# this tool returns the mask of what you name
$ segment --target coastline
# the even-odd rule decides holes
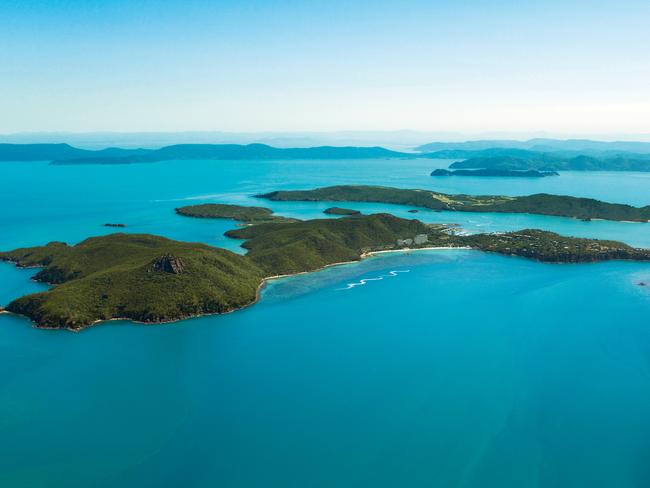
[[[469,250],[473,249],[469,246],[431,246],[433,247],[411,248],[407,248],[392,250],[372,251],[362,254],[362,258],[369,257],[375,255],[388,253],[413,252],[429,251],[440,250]]]
[[[371,251],[360,254],[359,259],[355,260],[333,263],[321,267],[313,270],[281,275],[275,275],[263,278],[256,291],[256,295],[255,300],[246,305],[223,312],[191,314],[181,318],[152,322],[139,321],[126,317],[113,317],[109,319],[97,320],[80,328],[40,326],[24,315],[14,313],[0,307],[0,314],[9,314],[19,316],[30,320],[33,328],[45,330],[65,330],[76,333],[82,332],[84,330],[102,323],[114,321],[127,321],[139,325],[145,325],[149,326],[170,324],[196,318],[218,315],[223,315],[239,311],[254,305],[261,300],[262,291],[268,282],[279,279],[284,278],[317,272],[332,267],[358,263],[365,259],[370,258],[375,255],[391,253],[405,253],[426,251],[449,250],[459,249],[464,250],[470,250],[473,248],[466,246],[430,246],[432,247],[412,248],[405,248],[389,250]],[[41,266],[33,266],[36,268]]]

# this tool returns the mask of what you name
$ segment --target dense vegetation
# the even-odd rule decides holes
[[[622,243],[565,237],[549,232],[530,230],[500,234],[456,235],[453,227],[427,224],[386,214],[329,219],[261,223],[229,231],[227,235],[245,240],[246,256],[201,244],[179,242],[156,236],[119,234],[90,238],[74,246],[53,242],[45,246],[0,253],[0,258],[27,267],[42,267],[34,279],[53,284],[50,290],[16,299],[7,306],[8,311],[25,315],[42,327],[80,329],[102,320],[121,318],[154,323],[180,319],[195,315],[233,311],[254,302],[265,277],[317,270],[331,264],[362,259],[364,254],[374,251],[437,246],[465,247],[553,262],[583,262],[616,259],[650,260],[650,250],[635,249]]]
[[[231,219],[247,223],[258,223],[282,220],[281,221],[292,220],[282,217],[274,216],[272,210],[264,207],[260,207],[209,203],[211,204],[204,204],[194,205],[177,208],[174,210],[180,215],[198,218],[227,219]]]
[[[112,234],[88,239],[74,246],[68,246],[62,243],[52,243],[42,247],[20,249],[0,254],[0,259],[16,262],[20,266],[43,266],[34,279],[57,285],[48,291],[19,298],[8,305],[7,310],[26,315],[42,327],[80,329],[102,319],[123,318],[146,322],[159,322],[179,319],[193,315],[226,312],[240,308],[255,301],[258,288],[262,282],[262,271],[249,259],[226,250],[200,244],[179,242],[151,235]]]
[[[225,235],[247,241],[242,245],[249,251],[247,255],[268,274],[273,275],[289,274],[314,270],[332,263],[359,260],[362,254],[371,251],[396,248],[398,239],[412,239],[418,235],[427,235],[436,233],[437,226],[429,226],[417,220],[402,219],[388,214],[375,214],[375,215],[334,219],[320,219],[291,223],[271,223],[251,226],[230,231]]]
[[[613,260],[650,260],[650,250],[633,248],[623,243],[612,241],[567,237],[555,233],[533,229],[528,229],[519,231],[500,234],[482,234],[458,236],[456,242],[480,250],[524,257],[546,262],[559,262],[563,263],[590,262]]]
[[[647,222],[650,218],[650,206],[639,208],[628,205],[607,203],[592,199],[544,194],[519,197],[494,196],[451,195],[425,190],[405,189],[371,186],[335,186],[310,190],[278,191],[256,196],[277,201],[353,201],[388,203],[422,207],[437,210],[513,213],[526,213],[568,217],[584,219],[602,219]]]
[[[324,213],[330,215],[335,215],[346,216],[357,215],[361,214],[361,212],[357,210],[338,207],[331,207],[324,210]]]
[[[487,177],[524,177],[528,178],[533,177],[539,177],[558,176],[558,172],[550,171],[524,170],[496,169],[448,170],[443,169],[437,169],[431,172],[431,176],[464,176]]]

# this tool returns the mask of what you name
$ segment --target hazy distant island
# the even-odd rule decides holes
[[[560,171],[650,171],[650,142],[622,141],[614,142],[579,140],[534,139],[527,141],[492,140],[449,143],[437,142],[422,145],[414,149],[428,158],[455,159],[465,160],[453,163],[452,168]]]
[[[261,160],[338,159],[412,158],[423,157],[419,154],[394,151],[380,147],[359,147],[351,146],[343,147],[329,146],[298,148],[278,148],[263,144],[182,144],[167,146],[157,149],[133,149],[111,148],[99,150],[91,150],[76,148],[66,144],[0,144],[0,161],[51,161],[53,165],[121,164],[150,163],[173,160]]]
[[[559,172],[551,171],[525,170],[493,169],[458,170],[435,169],[437,170],[432,171],[431,176],[464,176],[487,177],[513,177],[534,178],[554,176],[558,176]]]
[[[371,202],[397,204],[420,207],[437,210],[477,212],[525,213],[586,219],[599,219],[623,221],[646,222],[650,220],[650,206],[638,208],[629,205],[608,203],[593,199],[545,194],[536,194],[528,196],[509,196],[487,195],[480,196],[466,195],[453,195],[418,189],[404,189],[376,186],[354,186],[342,185],[309,190],[277,191],[265,194],[255,195],[259,198],[277,201],[316,201]]]
[[[124,228],[126,227],[126,224],[120,223],[104,223],[103,226],[105,227]]]
[[[457,143],[430,143],[415,148],[424,158],[449,159],[463,160],[452,163],[451,168],[464,169],[534,170],[541,171],[650,171],[650,143],[640,142],[610,142],[579,140],[540,140],[526,141],[469,141]]]
[[[584,139],[569,139],[536,138],[527,140],[495,139],[473,140],[449,142],[432,142],[420,145],[414,150],[425,153],[430,153],[444,151],[477,151],[498,149],[523,150],[535,152],[572,154],[579,153],[589,155],[625,153],[650,154],[650,142],[638,141],[604,141]]]
[[[5,308],[9,312],[25,315],[39,327],[79,330],[101,321],[120,318],[149,323],[167,322],[199,315],[230,312],[254,303],[258,299],[261,286],[269,279],[277,276],[313,271],[332,264],[360,260],[371,252],[433,247],[470,248],[550,262],[590,262],[617,259],[650,261],[650,250],[633,248],[620,242],[573,238],[539,230],[525,230],[500,234],[457,235],[452,226],[423,223],[417,220],[402,219],[389,214],[375,214],[301,221],[274,221],[254,224],[226,232],[228,236],[245,240],[243,245],[248,251],[245,256],[203,244],[181,242],[146,234],[115,234],[87,239],[72,247],[57,241],[41,247],[25,248],[0,253],[0,260],[13,262],[22,267],[42,267],[33,279],[54,285],[48,291],[24,296],[13,301]]]
[[[477,141],[469,141],[465,143],[433,143],[418,147],[416,152],[397,151],[377,146],[329,146],[280,148],[258,143],[250,144],[177,144],[156,149],[134,148],[108,148],[97,150],[82,149],[65,144],[0,144],[0,161],[48,161],[56,165],[103,164],[113,165],[118,164],[150,163],[174,160],[271,160],[410,159],[420,158],[437,159],[463,159],[451,165],[454,169],[536,170],[541,171],[650,171],[650,151],[644,143],[622,143],[615,145],[584,140],[582,144],[559,144],[566,141],[557,141],[525,147],[499,147],[505,141],[491,141],[497,146],[485,147]]]
[[[340,207],[332,207],[325,209],[323,213],[330,215],[350,216],[355,215],[359,215],[362,213],[361,212],[357,210],[344,208]]]

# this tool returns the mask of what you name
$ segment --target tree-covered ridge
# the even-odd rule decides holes
[[[231,219],[247,223],[258,223],[274,221],[281,221],[294,220],[283,217],[275,216],[272,210],[264,207],[248,206],[225,204],[208,203],[181,207],[175,209],[177,214],[190,217],[216,219]]]
[[[52,243],[42,247],[26,248],[0,254],[0,259],[16,262],[20,266],[44,266],[34,279],[57,285],[47,291],[19,298],[8,305],[7,310],[27,316],[42,327],[79,329],[101,320],[123,318],[146,322],[163,322],[203,314],[229,312],[254,302],[263,277],[260,269],[249,259],[226,250],[195,243],[180,242],[150,235],[111,234],[106,236],[90,238],[74,246],[68,246],[62,243]]]
[[[650,219],[650,206],[639,208],[623,204],[614,204],[587,198],[544,194],[516,197],[491,195],[483,196],[461,195],[451,195],[427,190],[405,189],[375,186],[333,186],[308,190],[277,191],[256,196],[260,198],[278,201],[326,201],[375,202],[416,206],[436,210],[512,213],[526,213],[586,219],[597,219],[646,222]]]
[[[427,225],[417,220],[402,219],[388,214],[375,214],[367,216],[356,216],[337,219],[319,219],[290,223],[272,223],[256,225],[229,231],[225,235],[235,238],[247,240],[242,246],[248,250],[247,256],[270,275],[282,275],[314,270],[333,263],[358,260],[366,252],[399,248],[398,240],[414,239],[418,235],[426,236],[438,234],[440,226]]]

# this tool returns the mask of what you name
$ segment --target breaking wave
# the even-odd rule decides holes
[[[373,281],[379,281],[389,277],[394,277],[401,273],[407,273],[411,270],[393,270],[385,274],[378,276],[379,277],[361,279],[357,282],[352,283],[348,283],[345,288],[341,288],[338,290],[348,290],[360,286],[364,285],[368,282]]]

